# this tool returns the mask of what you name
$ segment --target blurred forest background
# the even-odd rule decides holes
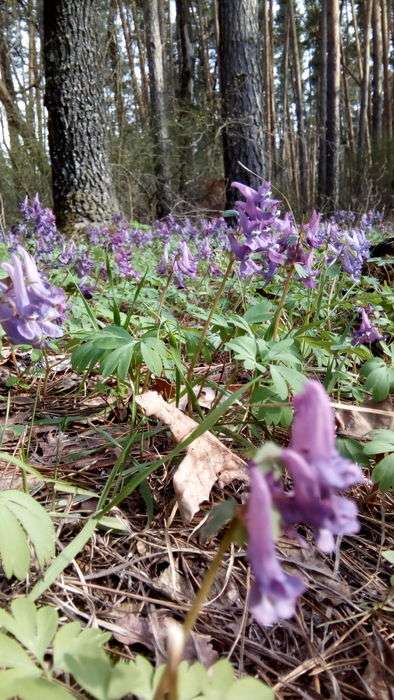
[[[210,212],[225,207],[224,182],[234,178],[256,185],[256,174],[273,182],[274,191],[283,193],[298,214],[316,207],[364,210],[375,207],[389,211],[392,206],[394,169],[393,108],[394,82],[393,44],[394,32],[393,4],[387,0],[169,0],[0,0],[0,187],[2,215],[7,221],[14,217],[22,197],[39,192],[43,201],[49,204],[71,190],[79,187],[79,165],[61,173],[62,183],[52,190],[51,172],[66,170],[83,141],[91,151],[90,174],[92,190],[106,182],[101,208],[84,204],[80,212],[87,221],[105,218],[105,208],[122,210],[128,217],[145,221],[168,212],[189,213],[201,207]],[[103,143],[109,163],[103,165]],[[114,189],[110,206],[107,195]]]

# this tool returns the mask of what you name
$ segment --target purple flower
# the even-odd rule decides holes
[[[298,577],[289,575],[283,571],[276,555],[272,519],[272,502],[270,492],[263,475],[255,464],[251,463],[249,468],[250,490],[247,507],[246,522],[248,537],[248,557],[255,580],[251,589],[250,604],[252,614],[260,625],[269,626],[282,619],[287,619],[294,615],[297,598],[305,589],[303,582]]]
[[[288,470],[293,482],[292,490],[285,491],[280,481],[270,473],[268,480],[274,504],[280,512],[286,527],[291,530],[295,524],[305,523],[315,531],[319,548],[326,552],[332,551],[334,544],[334,535],[352,534],[358,531],[357,509],[354,503],[337,493],[365,480],[358,466],[338,453],[335,443],[335,428],[334,419],[327,394],[321,384],[316,381],[307,381],[303,392],[294,398],[295,416],[293,423],[289,448],[282,450],[281,459]]]
[[[321,220],[321,214],[314,210],[311,217],[310,221],[306,224],[305,228],[306,234],[306,240],[309,245],[314,248],[319,248],[324,241],[324,235],[322,235],[320,224]]]
[[[361,318],[361,322],[359,328],[353,332],[353,336],[352,343],[354,345],[366,344],[370,344],[376,341],[382,340],[384,336],[380,334],[379,330],[372,324],[368,315],[368,309],[364,308],[360,309]]]
[[[11,342],[17,344],[29,344],[35,347],[42,347],[48,337],[57,338],[63,336],[63,331],[58,324],[63,318],[65,307],[65,299],[63,290],[53,287],[42,280],[34,260],[20,245],[12,256],[10,262],[3,263],[2,267],[8,274],[8,279],[1,283],[0,300],[0,322]]]
[[[195,278],[197,275],[197,264],[192,256],[188,247],[186,241],[182,241],[176,254],[173,263],[173,271],[179,287],[184,289],[184,276]]]

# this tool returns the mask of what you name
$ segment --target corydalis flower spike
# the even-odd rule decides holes
[[[277,558],[273,534],[272,513],[272,501],[266,481],[256,464],[252,462],[249,469],[250,485],[250,491],[247,508],[246,521],[248,536],[248,557],[255,580],[251,590],[250,604],[252,613],[257,622],[264,626],[269,626],[280,620],[289,618],[294,614],[297,597],[304,591],[304,584],[298,577],[287,574],[283,571]]]
[[[365,480],[358,466],[347,459],[341,457],[335,446],[335,429],[334,416],[330,404],[329,398],[320,382],[311,380],[305,383],[303,392],[294,397],[295,418],[293,422],[290,444],[290,448],[304,457],[307,462],[313,467],[322,486],[346,489]]]
[[[366,344],[370,344],[384,338],[380,333],[378,329],[372,324],[370,318],[369,318],[367,309],[361,307],[360,311],[361,317],[361,322],[359,327],[353,334],[352,345]]]

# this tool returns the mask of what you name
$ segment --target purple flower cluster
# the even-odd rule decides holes
[[[372,324],[368,314],[371,314],[373,310],[371,307],[361,308],[358,310],[361,316],[360,326],[353,332],[352,345],[370,344],[376,341],[383,340],[384,336],[380,334],[379,330]]]
[[[28,344],[34,347],[42,347],[46,342],[48,338],[57,338],[62,336],[63,332],[59,324],[64,317],[65,305],[65,298],[63,290],[50,285],[42,279],[33,258],[27,252],[24,248],[18,246],[10,261],[2,264],[2,269],[8,274],[7,278],[0,283],[0,322],[11,342],[17,344]]]
[[[31,201],[27,196],[20,206],[20,210],[24,220],[10,229],[7,235],[7,241],[12,251],[19,245],[28,242],[34,253],[37,258],[45,260],[49,258],[55,248],[61,244],[62,238],[57,229],[54,215],[51,209],[42,206],[37,193]]]
[[[251,600],[251,610],[256,620],[263,625],[270,625],[282,618],[288,618],[294,614],[296,599],[304,589],[303,581],[285,573],[280,566],[275,550],[271,518],[272,505],[280,513],[285,530],[293,534],[295,526],[302,523],[308,525],[315,533],[318,547],[324,552],[331,552],[334,547],[334,535],[355,534],[359,529],[356,504],[339,493],[364,480],[362,473],[357,465],[339,455],[335,445],[335,423],[328,396],[320,383],[316,381],[307,381],[303,392],[294,398],[295,415],[289,447],[280,451],[280,458],[292,479],[292,488],[285,490],[282,481],[271,471],[265,477],[254,462],[250,467],[250,493],[247,510],[248,554],[255,580]]]
[[[165,243],[162,257],[159,262],[158,267],[158,273],[161,275],[168,275],[172,273],[179,288],[185,288],[185,277],[196,278],[197,274],[197,263],[191,253],[186,241],[181,241],[178,247],[171,256],[169,252],[169,242]]]
[[[238,212],[240,228],[243,235],[241,241],[231,232],[228,237],[230,248],[235,257],[240,263],[240,274],[245,277],[260,273],[268,280],[272,278],[282,266],[287,267],[295,266],[298,275],[303,284],[308,287],[315,287],[318,271],[314,267],[314,252],[311,246],[305,245],[302,241],[292,216],[287,213],[281,218],[279,210],[279,201],[271,197],[270,188],[270,183],[265,182],[256,190],[238,182],[233,182],[232,186],[239,190],[246,201],[236,201],[235,207]]]

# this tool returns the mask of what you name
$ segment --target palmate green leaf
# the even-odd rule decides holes
[[[156,376],[160,376],[163,370],[163,361],[167,356],[167,350],[165,344],[159,338],[146,336],[140,343],[141,356],[148,369]]]
[[[33,602],[27,598],[22,597],[14,600],[11,604],[11,614],[3,610],[0,610],[0,626],[15,637],[41,664],[46,651],[52,641],[57,629],[58,623],[58,617],[55,608],[48,606],[37,609]]]
[[[234,352],[235,360],[243,361],[246,369],[254,369],[256,365],[257,347],[255,338],[248,335],[241,336],[226,343],[226,349]]]
[[[55,531],[50,517],[43,507],[28,494],[15,490],[9,490],[0,493],[0,556],[6,577],[9,578],[14,575],[21,581],[26,577],[30,563],[30,549],[28,545],[28,540],[33,545],[38,562],[42,567],[53,557],[55,550]]]
[[[201,695],[198,695],[198,700],[230,700],[274,700],[274,693],[270,688],[260,681],[250,677],[239,679],[234,679],[234,671],[232,666],[228,660],[221,660],[212,666],[206,674],[206,678],[203,686]]]
[[[76,621],[66,624],[60,628],[55,637],[53,647],[53,653],[54,667],[57,669],[63,669],[67,666],[66,657],[68,655],[77,656],[83,653],[93,656],[96,653],[100,653],[104,644],[110,639],[111,635],[103,632],[97,629],[82,629],[80,623]]]
[[[286,381],[283,378],[278,368],[274,365],[270,365],[269,367],[273,385],[272,389],[273,393],[277,396],[282,400],[287,399],[288,395],[288,390]]]

